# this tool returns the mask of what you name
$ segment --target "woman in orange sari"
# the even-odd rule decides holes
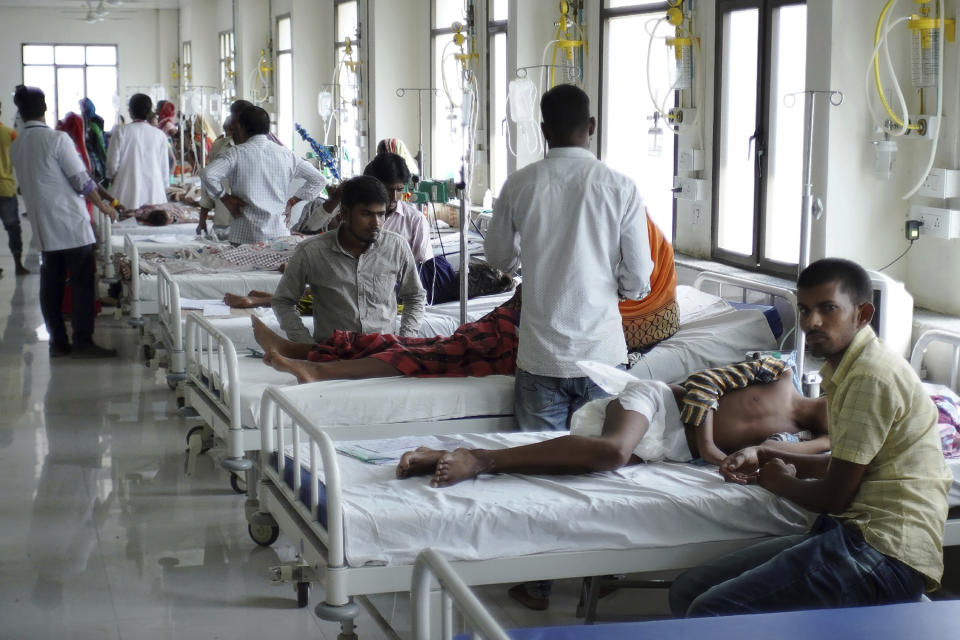
[[[676,283],[677,279],[672,245],[666,239],[647,213],[648,236],[651,255],[654,264],[654,268],[650,278],[650,293],[640,301],[628,300],[619,303],[627,345],[630,351],[644,350],[673,335],[679,329],[679,317],[676,299]]]

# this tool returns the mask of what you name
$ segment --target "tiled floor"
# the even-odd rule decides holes
[[[0,491],[0,638],[152,639],[157,638],[336,638],[339,625],[318,620],[311,608],[296,610],[293,588],[270,586],[268,568],[293,558],[295,551],[283,537],[270,549],[256,547],[248,537],[242,499],[229,488],[227,475],[210,456],[202,456],[194,475],[185,475],[184,436],[191,423],[177,415],[175,401],[162,376],[139,361],[138,332],[107,312],[98,318],[96,340],[120,350],[121,358],[103,361],[49,360],[38,303],[37,258],[27,261],[34,275],[15,277],[4,237],[0,241],[0,328]],[[479,590],[503,623],[522,626],[571,623],[579,584],[567,580],[558,584],[550,612],[533,614],[508,599],[502,585]],[[406,637],[409,625],[409,606],[406,594],[375,597],[379,609]],[[383,637],[366,613],[358,620],[358,632],[363,639]],[[624,608],[634,609],[636,594],[621,596]]]

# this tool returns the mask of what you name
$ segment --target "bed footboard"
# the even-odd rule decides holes
[[[183,323],[181,313],[179,286],[164,265],[160,265],[157,278],[158,290],[158,317],[162,341],[168,351],[168,368],[167,377],[168,383],[176,384],[186,378],[186,365],[183,336]]]
[[[950,369],[948,386],[954,390],[960,392],[958,385],[958,370],[960,370],[960,333],[941,330],[928,330],[919,337],[912,350],[910,358],[910,363],[917,373],[921,374],[924,357],[929,347],[933,344],[938,343],[947,345],[952,348],[952,356],[949,361],[949,369]]]
[[[186,336],[185,363],[186,375],[193,388],[225,418],[226,426],[225,433],[218,432],[218,421],[212,420],[214,431],[227,442],[228,456],[223,462],[223,466],[232,472],[239,473],[251,469],[253,463],[244,456],[244,430],[242,426],[237,355],[235,347],[230,339],[196,312],[191,312],[187,317],[185,330]]]

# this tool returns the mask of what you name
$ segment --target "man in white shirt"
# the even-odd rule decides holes
[[[270,124],[269,114],[260,107],[251,106],[244,109],[233,121],[233,133],[236,146],[227,150],[201,172],[202,187],[210,197],[223,203],[232,214],[228,238],[232,244],[259,242],[290,234],[287,226],[291,206],[301,200],[312,200],[320,195],[327,182],[322,174],[308,162],[299,158],[290,150],[271,141],[268,136]],[[294,178],[304,179],[304,183],[292,199],[285,198],[287,190]],[[224,178],[229,181],[230,193],[222,185]]]
[[[581,373],[577,361],[592,360],[615,366],[626,362],[627,352],[618,305],[620,299],[642,299],[649,291],[652,268],[643,200],[631,179],[606,167],[588,149],[597,122],[590,115],[589,97],[574,85],[559,85],[544,94],[541,101],[542,129],[550,149],[545,158],[510,175],[499,196],[485,242],[485,255],[491,265],[511,274],[523,261],[524,308],[520,322],[515,411],[518,426],[525,430],[567,429],[571,414],[589,400],[607,395]]]
[[[132,122],[114,128],[107,152],[107,175],[112,182],[111,190],[116,199],[129,209],[137,209],[148,204],[159,204],[167,201],[166,188],[169,183],[169,149],[167,137],[162,131],[149,122],[152,115],[152,102],[149,96],[137,93],[131,97],[128,104]]]
[[[49,351],[51,359],[71,354],[75,358],[98,358],[116,356],[116,350],[103,348],[93,343],[95,283],[95,238],[84,202],[84,197],[115,221],[117,212],[98,196],[96,185],[87,172],[71,138],[64,132],[51,130],[44,122],[46,104],[43,92],[38,88],[19,86],[16,91],[14,101],[24,122],[20,135],[11,148],[11,157],[19,179],[20,188],[42,251],[40,290],[41,309],[50,339]],[[68,272],[73,293],[72,326],[72,346],[67,335],[61,307]]]

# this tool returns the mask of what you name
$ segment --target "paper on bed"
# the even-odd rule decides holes
[[[335,448],[340,453],[345,455],[370,464],[379,465],[394,464],[398,462],[404,453],[423,447],[434,449],[451,451],[461,445],[460,441],[451,441],[447,438],[443,439],[433,436],[409,436],[380,440],[347,441],[338,443]]]
[[[229,317],[231,314],[231,308],[227,305],[221,302],[213,302],[215,303],[204,304],[202,307],[203,317]]]
[[[181,297],[180,300],[181,310],[202,310],[205,306],[210,305],[223,304],[223,299],[203,299],[187,298]]]

